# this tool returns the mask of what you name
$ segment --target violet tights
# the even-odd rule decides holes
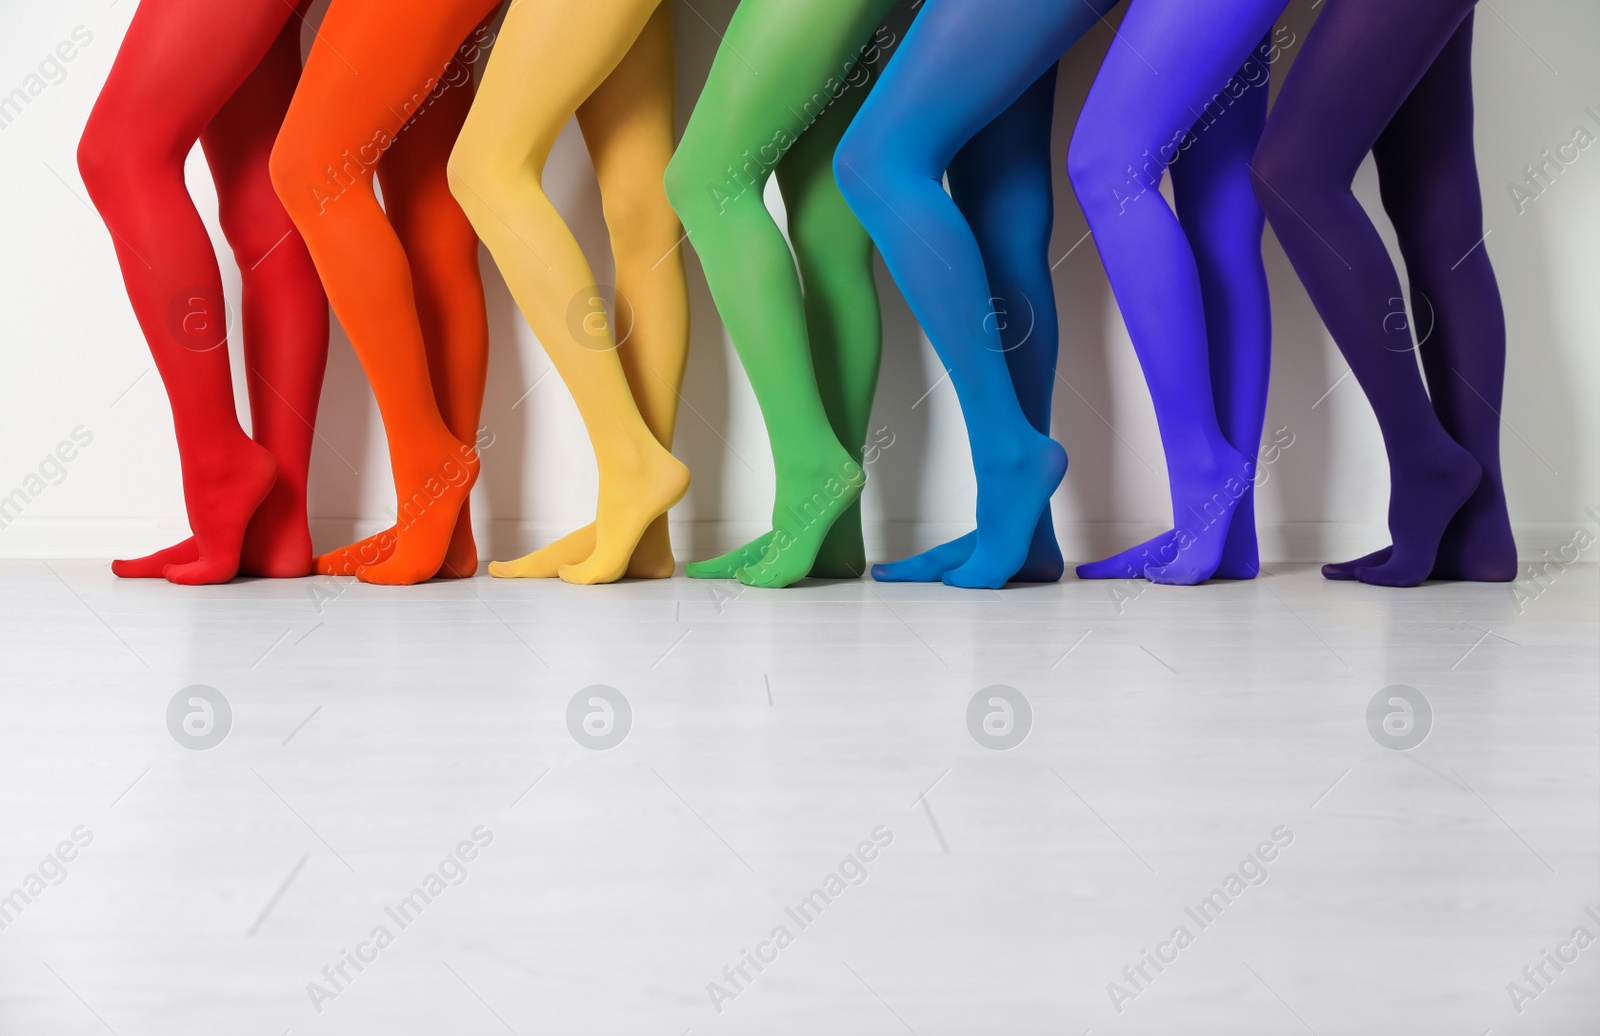
[[[1281,90],[1253,166],[1257,194],[1287,254],[1377,415],[1391,470],[1389,521],[1393,547],[1344,565],[1327,565],[1324,575],[1385,585],[1414,585],[1429,577],[1503,581],[1515,578],[1516,555],[1505,504],[1498,445],[1505,356],[1505,320],[1487,251],[1472,134],[1471,44],[1473,0],[1330,0]],[[1384,206],[1393,222],[1407,268],[1421,342],[1419,371],[1397,273],[1374,226],[1350,190],[1357,170],[1369,150],[1377,162]]]
[[[1215,577],[1250,578],[1258,570],[1251,501],[1255,458],[1264,416],[1270,348],[1270,313],[1260,244],[1264,220],[1251,188],[1249,166],[1264,122],[1270,65],[1281,48],[1270,34],[1283,0],[1132,0],[1083,108],[1068,156],[1068,169],[1150,389],[1167,461],[1174,529],[1109,559],[1078,567],[1079,578],[1146,577],[1162,583],[1193,584]],[[1176,212],[1156,189],[1170,165]]]

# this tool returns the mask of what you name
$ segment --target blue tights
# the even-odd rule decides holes
[[[968,141],[950,161],[947,173],[951,199],[972,232],[986,275],[963,317],[972,331],[981,333],[985,322],[994,327],[1020,410],[1030,427],[1048,436],[1059,329],[1048,262],[1048,247],[1054,216],[1050,136],[1053,119],[1056,67],[1052,64],[1014,103]],[[889,582],[936,582],[971,559],[979,541],[976,531],[902,561],[872,566],[873,578]],[[1064,568],[1047,500],[1035,526],[1022,566],[1009,578],[1025,582],[1052,582],[1061,578]],[[872,159],[847,150],[839,167],[860,171],[855,156],[870,170]]]
[[[929,0],[839,146],[834,165],[842,192],[874,241],[950,375],[967,425],[978,486],[977,532],[905,561],[873,569],[877,579],[943,581],[949,585],[998,588],[1011,579],[1054,580],[1062,570],[1047,504],[1066,469],[1066,453],[1047,435],[1058,331],[1046,253],[1051,225],[1049,137],[1055,63],[1112,3],[1108,0],[1067,4],[1046,18],[1030,0]],[[940,182],[948,171],[951,193]]]

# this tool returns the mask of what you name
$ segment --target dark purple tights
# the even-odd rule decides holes
[[[1518,570],[1499,463],[1499,423],[1505,361],[1505,324],[1499,293],[1484,241],[1482,205],[1474,154],[1471,58],[1473,0],[1330,0],[1282,88],[1253,165],[1256,193],[1281,243],[1376,413],[1391,468],[1389,523],[1393,546],[1355,561],[1323,568],[1327,577],[1406,587],[1430,578],[1506,581]],[[1370,150],[1378,168],[1384,207],[1393,222],[1407,269],[1421,344],[1415,348],[1402,303],[1399,279],[1377,232],[1350,189],[1358,167]]]

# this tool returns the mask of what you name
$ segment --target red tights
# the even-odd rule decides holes
[[[306,509],[306,486],[314,424],[327,353],[328,309],[311,257],[271,186],[268,157],[301,72],[298,13],[282,0],[142,0],[86,128],[78,153],[82,177],[113,238],[130,300],[168,394],[177,438],[191,538],[147,558],[113,563],[118,576],[158,576],[189,584],[225,582],[236,575],[303,576],[313,569]],[[243,276],[242,333],[253,434],[246,435],[237,418],[229,360],[227,323],[218,259],[184,181],[184,160],[198,139],[216,184],[222,228]]]

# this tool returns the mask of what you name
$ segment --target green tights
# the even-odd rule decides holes
[[[872,264],[873,244],[840,194],[831,166],[835,149],[873,82],[871,66],[895,38],[877,28],[896,0],[743,0],[736,10],[667,175],[667,192],[701,261],[713,297],[759,402],[771,446],[777,480],[771,531],[727,555],[686,566],[692,578],[736,578],[751,586],[782,587],[806,577],[855,578],[865,571],[859,499],[866,476],[860,462],[881,360],[882,326]],[[763,187],[775,171],[785,203],[793,253],[763,202]]]

